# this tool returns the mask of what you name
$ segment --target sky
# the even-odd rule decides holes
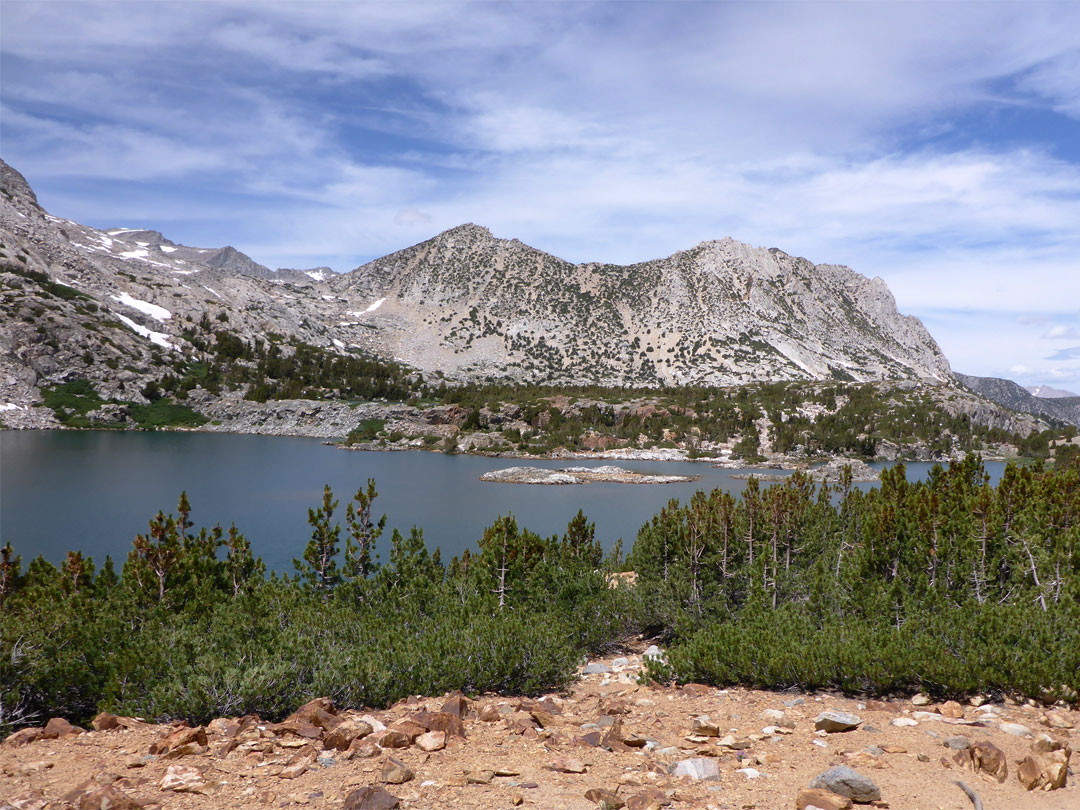
[[[1080,391],[1080,2],[973,3],[417,2],[74,2],[0,0],[0,154],[26,176],[51,213],[97,227],[148,227],[193,247],[233,245],[269,267],[349,269],[466,221],[573,261],[633,262],[655,258],[726,236],[885,279],[904,313],[920,316],[957,370]]]

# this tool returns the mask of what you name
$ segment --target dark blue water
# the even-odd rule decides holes
[[[735,472],[693,462],[523,461],[420,452],[349,452],[326,446],[313,439],[174,432],[1,431],[0,436],[0,544],[10,541],[25,562],[39,554],[56,564],[73,548],[93,556],[99,564],[108,553],[119,564],[125,559],[133,539],[158,509],[174,513],[180,490],[188,491],[195,527],[236,524],[271,570],[292,571],[292,558],[301,556],[310,534],[306,510],[320,505],[323,485],[330,484],[340,502],[338,517],[343,523],[345,502],[373,476],[377,482],[376,513],[389,516],[384,542],[394,527],[406,532],[414,525],[423,529],[429,548],[441,547],[445,561],[474,544],[497,516],[512,513],[520,526],[546,536],[562,532],[580,507],[596,525],[597,536],[607,549],[620,537],[628,551],[639,529],[673,497],[685,502],[698,489],[742,492],[746,481],[731,478]],[[695,483],[662,485],[593,484],[574,486],[533,486],[479,482],[482,472],[526,463],[542,467],[617,465],[645,472],[701,476]],[[908,478],[925,476],[930,464],[908,464]],[[988,464],[988,471],[999,477],[1003,464]]]

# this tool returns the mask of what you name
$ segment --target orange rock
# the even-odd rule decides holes
[[[796,810],[805,810],[809,807],[815,807],[821,810],[848,810],[853,807],[852,799],[821,788],[804,788],[799,791],[796,798]]]

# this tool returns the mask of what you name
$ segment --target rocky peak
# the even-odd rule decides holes
[[[0,158],[0,189],[5,199],[13,205],[16,209],[25,214],[32,210],[40,215],[41,210],[35,193],[28,183],[23,175]]]

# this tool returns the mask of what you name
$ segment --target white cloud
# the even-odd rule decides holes
[[[994,346],[992,364],[1002,372],[1051,355],[1049,329],[1077,330],[1074,300],[1080,300],[1080,170],[1066,129],[1058,142],[969,131],[968,112],[1080,114],[1080,4],[935,4],[855,4],[714,4],[90,3],[6,1],[1,39],[4,62],[4,157],[20,168],[59,215],[179,229],[173,236],[201,245],[230,241],[270,266],[353,265],[470,220],[572,260],[635,262],[727,235],[886,278],[903,310],[931,314],[955,367],[974,371],[979,352]],[[1039,327],[1018,323],[1017,311],[1045,320]],[[100,180],[92,190],[69,183],[71,177]],[[1031,373],[1070,371],[1052,364]]]

